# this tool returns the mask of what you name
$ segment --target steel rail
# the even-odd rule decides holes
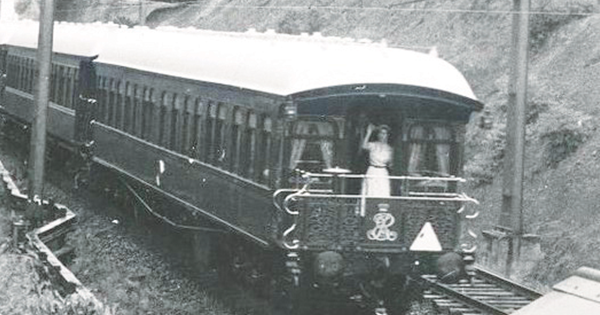
[[[489,281],[499,285],[505,289],[509,289],[515,291],[521,295],[526,297],[529,299],[534,300],[542,296],[542,294],[536,291],[517,283],[505,278],[490,271],[484,269],[480,266],[475,266],[474,271],[475,269],[476,275]]]
[[[477,310],[485,312],[486,314],[495,315],[507,315],[507,313],[500,309],[494,306],[482,301],[476,299],[455,290],[449,286],[432,279],[425,277],[421,278],[426,280],[430,290],[454,300],[465,306],[474,308]]]
[[[511,313],[515,310],[523,307],[541,296],[541,294],[531,289],[525,287],[515,282],[492,273],[475,265],[474,270],[475,274],[471,282],[455,284],[445,284],[438,281],[437,277],[433,275],[425,275],[421,277],[427,288],[424,295],[425,298],[431,300],[439,307],[453,309],[456,314],[470,314],[478,312],[488,315],[506,315]]]

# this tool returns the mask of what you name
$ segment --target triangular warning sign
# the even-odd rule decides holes
[[[430,222],[426,222],[410,247],[410,251],[442,251],[442,247]]]

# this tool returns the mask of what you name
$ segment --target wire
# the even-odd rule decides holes
[[[484,10],[462,9],[442,9],[410,8],[397,8],[398,5],[422,2],[426,0],[414,0],[392,5],[385,7],[381,7],[369,6],[365,7],[335,6],[269,6],[247,5],[206,5],[200,4],[195,1],[180,2],[176,5],[171,7],[177,7],[180,5],[186,5],[186,7],[202,7],[214,9],[217,8],[221,9],[226,8],[230,9],[247,10],[251,9],[256,10],[283,11],[301,11],[305,10],[312,11],[316,10],[321,11],[327,10],[332,11],[374,11],[397,12],[445,13],[463,13],[478,14],[499,15],[522,14],[534,15],[583,16],[591,16],[600,15],[600,13],[594,12],[549,11],[539,11],[517,12],[510,10]],[[90,8],[107,7],[118,9],[135,7],[139,7],[140,3],[125,3],[117,5],[109,4],[103,4],[91,6]],[[56,10],[56,12],[80,12],[84,9],[63,9],[61,10]],[[144,3],[143,6],[148,6],[148,3]]]

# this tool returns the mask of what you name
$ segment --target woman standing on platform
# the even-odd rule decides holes
[[[362,144],[362,149],[368,151],[368,156],[369,166],[366,173],[366,177],[363,182],[362,191],[362,195],[382,197],[389,197],[391,188],[388,169],[391,165],[393,156],[393,149],[388,143],[390,128],[386,125],[381,125],[376,128],[373,124],[368,124],[367,131]],[[377,141],[368,142],[374,130],[377,132]]]

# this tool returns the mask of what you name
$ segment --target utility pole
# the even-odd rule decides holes
[[[524,159],[527,95],[527,80],[529,37],[529,18],[530,4],[529,0],[514,0],[513,7],[511,69],[511,78],[509,87],[506,135],[507,139],[504,158],[504,174],[503,179],[501,212],[499,223],[493,231],[484,231],[483,235],[488,239],[488,247],[493,257],[498,258],[494,250],[493,242],[499,243],[502,239],[507,241],[505,269],[505,276],[510,276],[513,268],[513,264],[519,261],[524,238],[523,221],[523,193]]]
[[[46,143],[46,126],[50,87],[52,57],[54,10],[54,0],[41,0],[40,7],[37,59],[36,66],[38,71],[37,82],[35,86],[33,121],[31,134],[28,182],[29,192],[29,199],[30,203],[27,210],[27,216],[37,224],[41,218],[41,207],[36,203],[43,199],[43,189],[44,167]]]
[[[140,26],[144,26],[145,24],[145,11],[143,1],[145,0],[139,0],[139,24]]]

